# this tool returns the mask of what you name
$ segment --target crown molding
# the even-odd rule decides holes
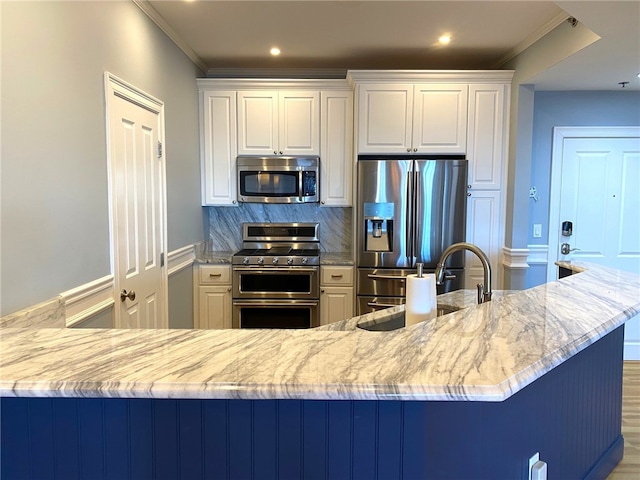
[[[199,56],[182,38],[164,19],[153,7],[147,0],[132,0],[134,4],[152,20],[176,45],[184,54],[188,56],[195,65],[199,67],[202,72],[207,72],[208,67]]]
[[[526,38],[512,49],[504,56],[499,59],[494,66],[494,68],[500,68],[510,61],[546,35],[561,24],[572,17],[566,12],[562,11]]]
[[[199,90],[214,89],[246,90],[259,89],[277,89],[284,88],[294,90],[315,89],[330,90],[334,89],[338,90],[351,89],[349,84],[345,79],[299,78],[301,79],[285,78],[228,78],[201,78],[197,79],[197,83]]]
[[[246,78],[259,79],[263,78],[276,79],[345,79],[347,74],[347,69],[316,68],[209,68],[206,72],[208,78]]]
[[[452,83],[511,83],[514,74],[514,70],[349,70],[347,73],[347,79],[351,85],[366,83],[396,83],[400,81],[426,83],[439,83],[443,82]]]

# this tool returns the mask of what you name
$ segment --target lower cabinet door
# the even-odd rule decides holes
[[[199,324],[196,328],[207,329],[220,329],[232,327],[232,295],[230,286],[201,286],[199,289]]]
[[[325,325],[353,317],[354,291],[353,287],[322,287],[320,298],[320,324]]]

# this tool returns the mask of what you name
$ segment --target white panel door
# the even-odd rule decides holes
[[[457,153],[462,154],[466,152],[467,110],[468,85],[442,85],[420,84],[415,86],[414,92],[412,151],[420,153],[452,154]]]
[[[558,245],[565,243],[575,250],[566,255],[558,254],[561,260],[585,261],[640,273],[640,141],[636,139],[587,139],[571,138],[565,140],[562,164],[562,187],[560,205],[560,222],[569,221],[573,224],[572,236],[563,236],[559,227]]]
[[[550,246],[557,249],[557,258],[561,260],[590,262],[640,274],[640,137],[638,128],[635,135],[618,138],[607,137],[607,128],[602,128],[601,137],[567,137],[562,140],[561,155],[560,162],[559,207],[556,213],[552,204],[550,232]],[[640,315],[626,322],[624,356],[625,360],[640,360]],[[562,224],[565,220],[573,223],[571,236],[562,236]],[[573,250],[566,254],[562,254],[561,247],[564,242]],[[557,269],[550,265],[553,270],[553,279],[557,273]]]
[[[116,301],[119,306],[116,316],[116,328],[166,328],[168,323],[166,301],[166,268],[161,263],[164,241],[164,160],[159,149],[162,125],[161,113],[127,100],[111,92],[108,105],[109,110],[110,172],[112,180],[112,200],[114,207],[113,215],[115,283],[119,297]]]

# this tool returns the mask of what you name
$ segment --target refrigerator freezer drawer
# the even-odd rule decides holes
[[[404,297],[406,294],[406,276],[410,274],[415,274],[417,270],[411,269],[381,269],[359,268],[358,271],[357,292],[358,296]],[[437,293],[439,294],[460,289],[463,285],[464,275],[464,269],[447,269],[444,285],[437,286]],[[424,273],[434,273],[434,270],[425,270]]]

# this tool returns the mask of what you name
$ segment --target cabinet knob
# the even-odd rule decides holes
[[[283,153],[283,151],[279,151],[279,154],[282,155]]]
[[[472,196],[471,192],[467,192],[467,196],[470,197]]]
[[[414,148],[413,151],[416,152],[419,150],[416,148]]]
[[[227,290],[229,293],[232,289],[232,287],[228,287]]]
[[[325,201],[323,201],[319,202],[323,205],[325,204]]]
[[[321,293],[325,293],[325,290],[323,289],[321,289]]]
[[[236,204],[236,200],[232,200],[232,204]]]
[[[407,148],[407,152],[410,153],[411,152],[411,148]]]
[[[274,155],[277,155],[278,152],[275,150],[273,151]]]

